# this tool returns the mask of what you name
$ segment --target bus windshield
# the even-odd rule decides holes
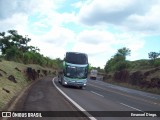
[[[87,67],[78,67],[70,66],[66,66],[66,76],[72,78],[86,78],[87,76]]]

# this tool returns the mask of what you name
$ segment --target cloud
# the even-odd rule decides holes
[[[111,44],[115,42],[115,39],[113,34],[107,31],[97,30],[85,30],[81,32],[79,33],[81,34],[79,34],[77,39],[81,42],[87,43],[90,44],[98,45],[99,44],[103,44],[105,42],[109,44]]]
[[[93,0],[79,1],[70,5],[75,7],[77,11],[73,12],[58,12],[62,5],[64,0],[32,0],[24,1],[14,0],[11,3],[10,0],[0,0],[0,32],[8,30],[13,29],[17,30],[19,34],[26,35],[32,39],[30,45],[39,47],[42,55],[54,58],[59,57],[63,59],[64,55],[66,51],[71,51],[84,52],[88,54],[90,63],[95,66],[99,66],[103,68],[107,60],[108,60],[116,53],[118,48],[126,47],[131,49],[131,56],[126,58],[131,60],[140,59],[139,51],[144,47],[145,43],[142,35],[142,31],[153,31],[159,29],[159,4],[155,4],[157,0],[153,0],[151,2],[144,0],[117,0],[120,2],[116,2],[112,0]],[[137,33],[132,33],[132,31],[141,31],[141,34]],[[79,13],[76,12],[79,10]],[[79,19],[80,21],[76,20]]]
[[[130,49],[131,51],[131,56],[126,57],[130,60],[137,60],[137,58],[141,58],[140,53],[137,51],[140,51],[145,45],[145,41],[144,41],[142,36],[138,35],[140,36],[137,36],[134,34],[120,33],[122,34],[117,34],[115,35],[117,39],[117,44],[121,45],[122,47],[126,47]]]
[[[17,13],[23,13],[27,12],[27,9],[24,3],[24,1],[13,0],[12,2],[9,0],[1,0],[0,3],[0,19],[4,19],[9,17],[13,17],[11,16]]]
[[[38,12],[42,14],[45,14],[57,9],[61,6],[61,3],[65,0],[53,0],[55,1],[51,0],[26,0],[28,1],[22,0],[12,0],[12,2],[9,0],[1,0],[0,3],[0,19],[5,19],[10,17],[15,14],[20,13],[25,14],[29,14],[38,13]]]
[[[70,5],[73,7],[77,8],[81,8],[83,5],[83,1],[80,1],[76,2]]]
[[[40,50],[41,54],[42,54],[46,56],[50,56],[48,57],[55,58],[60,57],[61,59],[63,58],[66,51],[67,50],[66,45],[70,42],[74,42],[75,38],[75,33],[72,31],[68,29],[66,29],[62,27],[56,27],[58,28],[53,28],[48,32],[47,32],[44,34],[40,35],[36,35],[32,34],[31,36],[32,40],[29,45],[36,46],[41,49]]]
[[[130,49],[131,51],[131,56],[127,57],[130,60],[137,60],[140,56],[138,52],[140,50],[144,47],[145,43],[141,36],[135,36],[134,34],[126,33],[118,33],[114,34],[105,30],[84,30],[77,35],[76,41],[72,50],[72,51],[81,52],[87,53],[89,57],[89,61],[92,65],[99,66],[103,68],[107,60],[109,60],[117,51],[119,49],[123,47],[126,47]]]
[[[56,24],[56,22],[59,23],[57,26],[61,24],[64,21],[68,20],[70,18],[64,19],[63,20],[61,16],[60,18],[60,14],[55,11],[59,8],[64,0],[26,0],[28,1],[20,0],[12,0],[12,2],[9,0],[0,0],[0,21],[1,31],[7,31],[5,30],[15,29],[19,31],[20,32],[22,31],[23,33],[38,32],[43,33],[39,30],[40,28],[43,32],[45,32],[41,29],[49,26],[53,27],[52,26]],[[36,21],[30,21],[30,18],[34,20],[35,20],[36,17]],[[57,19],[55,21],[55,18],[59,18]],[[65,13],[65,17],[67,16]],[[50,16],[53,15],[55,16]]]
[[[23,35],[26,34],[27,30],[28,20],[28,16],[27,16],[24,14],[18,13],[20,14],[15,14],[10,17],[11,18],[5,18],[7,19],[0,20],[0,24],[1,28],[0,30],[1,32],[5,32],[9,30],[13,30],[12,29],[19,31],[17,32]]]
[[[157,0],[147,0],[149,1],[143,0],[120,0],[116,1],[110,0],[103,0],[97,1],[99,0],[94,0],[90,1],[88,0],[81,8],[79,13],[78,16],[79,20],[84,24],[91,26],[100,25],[101,23],[105,23],[107,25],[113,25],[113,27],[117,27],[122,28],[127,30],[136,31],[153,31],[158,30],[160,29],[159,20],[160,16],[160,12],[158,12],[160,8],[160,2]],[[158,27],[157,28],[154,26],[158,25]]]
[[[148,12],[147,12],[143,15],[133,14],[128,17],[125,24],[131,27],[129,28],[131,29],[135,29],[139,31],[154,32],[159,33],[160,29],[160,21],[159,23],[160,15],[160,4],[155,4],[157,5],[154,5],[150,8]]]
[[[65,54],[62,52],[66,51],[68,42],[69,43],[73,43],[75,39],[75,33],[71,30],[67,29],[63,27],[63,23],[67,23],[75,21],[75,17],[74,13],[58,13],[56,10],[60,8],[61,4],[64,0],[33,0],[23,1],[13,0],[15,1],[11,2],[8,0],[4,0],[0,1],[0,23],[1,29],[0,27],[0,32],[7,31],[11,29],[14,29],[18,31],[18,33],[24,35],[29,35],[27,36],[33,40],[30,43],[30,45],[39,47],[40,49],[42,54],[49,56],[53,58],[57,57],[61,57]]]
[[[43,41],[39,40],[39,42],[35,37],[34,40],[32,40],[29,44],[29,45],[36,46],[39,48],[40,48],[40,53],[44,55],[45,56],[49,57],[53,59],[55,58],[59,58],[63,59],[65,52],[66,52],[64,48],[61,47],[63,46],[58,46],[52,43],[50,43]]]
[[[108,49],[111,51],[112,51],[112,48],[110,46],[115,43],[115,39],[113,34],[106,31],[92,30],[85,30],[81,32],[77,35],[77,37],[76,42],[74,47],[73,50],[77,51],[86,52],[91,55],[94,55],[105,52],[107,48]]]
[[[75,37],[75,36],[74,32],[68,29],[66,29],[62,27],[55,27],[57,28],[53,28],[52,30],[41,36],[40,36],[42,41],[48,42],[49,43],[54,44],[58,46],[64,46],[67,42],[71,42],[74,41]]]
[[[100,0],[102,1],[95,0],[91,1],[93,2],[89,2],[89,3],[84,5],[81,9],[79,14],[80,18],[81,21],[87,24],[92,25],[97,24],[102,22],[115,23],[115,25],[118,21],[118,23],[123,20],[126,16],[128,16],[129,13],[130,15],[131,10],[130,10],[126,12],[125,9],[129,7],[128,6],[132,3],[133,3],[133,0],[130,1],[126,0],[121,0],[118,2],[114,2],[110,0]]]

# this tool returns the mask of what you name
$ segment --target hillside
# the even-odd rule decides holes
[[[5,106],[13,97],[17,96],[20,92],[21,91],[27,86],[35,80],[32,79],[28,77],[26,73],[27,68],[29,67],[35,70],[35,71],[39,71],[39,76],[36,80],[41,78],[47,74],[50,75],[56,74],[56,71],[53,69],[49,68],[45,68],[41,66],[34,64],[29,64],[27,65],[15,62],[2,60],[1,62],[0,60],[0,110],[2,110]]]
[[[147,59],[136,60],[134,61],[129,61],[130,65],[131,65],[130,68],[131,70],[135,70],[133,69],[138,70],[150,69],[160,66],[160,58],[157,58],[154,65],[151,65],[151,60]]]
[[[129,65],[130,66],[126,69],[121,70],[119,71],[115,71],[109,72],[104,75],[104,81],[107,82],[114,84],[115,84],[131,88],[136,89],[153,93],[160,94],[160,67],[159,62],[160,64],[160,58],[157,58],[155,64],[152,65],[150,62],[152,61],[146,59],[133,61],[128,61]]]
[[[34,81],[32,78],[29,78],[26,73],[28,67],[30,67],[36,71],[39,71],[39,78],[37,78],[37,80],[42,78],[42,77],[46,76],[46,71],[48,75],[55,75],[57,70],[49,68],[45,68],[39,65],[33,64],[24,64],[11,61],[2,60],[2,62],[0,59],[0,110],[2,110],[7,104],[10,101],[20,93],[20,92]],[[120,71],[105,73],[105,74],[101,71],[100,71],[104,77],[103,81],[131,88],[149,92],[160,94],[160,67],[151,66],[149,63],[149,60],[138,60],[136,61],[130,61],[130,68]]]

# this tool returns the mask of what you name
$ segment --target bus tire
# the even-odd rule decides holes
[[[79,86],[79,89],[84,89],[84,86]]]

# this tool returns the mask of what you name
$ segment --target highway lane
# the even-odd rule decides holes
[[[83,90],[78,89],[73,87],[64,87],[60,85],[57,81],[57,79],[55,79],[55,81],[56,85],[72,99],[75,101],[82,107],[86,110],[89,111],[142,111],[143,114],[143,111],[160,111],[160,96],[135,90],[129,89],[122,87],[117,86],[102,82],[103,81],[93,80],[88,80],[88,82],[87,87]],[[142,117],[140,118],[134,117],[128,119],[138,120],[141,119],[141,120],[145,119],[146,120],[157,119],[159,118]],[[112,118],[106,117],[110,119],[120,119],[124,120],[125,119],[127,120],[128,118],[121,117],[117,118],[117,117]],[[103,118],[97,117],[97,119],[107,119],[105,118]]]
[[[83,116],[81,113],[77,112],[77,108],[76,108],[65,99],[53,85],[52,80],[54,78],[50,77],[47,77],[40,80],[39,80],[28,89],[19,100],[14,108],[13,112],[14,111],[27,111],[32,112],[30,111],[37,112],[45,112],[45,110],[47,115],[50,111],[53,116],[54,117],[44,117],[42,113],[42,118],[26,117],[17,117],[9,118],[9,120],[38,120],[36,119],[45,120],[69,120],[88,120],[88,118],[86,117],[81,117]],[[57,114],[55,118],[53,114]],[[64,116],[64,117],[61,116],[61,112]],[[74,113],[74,115],[73,116],[70,114]],[[65,116],[69,115],[68,116],[68,117]]]
[[[110,94],[110,99],[115,98],[113,99],[118,98],[118,101],[125,104],[129,104],[137,106],[134,108],[137,108],[143,111],[160,111],[160,96],[158,95],[148,93],[140,91],[130,89],[121,87],[114,85],[109,84],[101,82],[102,81],[89,81],[89,85],[97,88],[98,89],[103,89],[101,90],[102,92],[100,93],[106,95],[106,92],[109,92]],[[109,97],[108,95],[107,99]],[[104,90],[105,92],[102,91]]]

